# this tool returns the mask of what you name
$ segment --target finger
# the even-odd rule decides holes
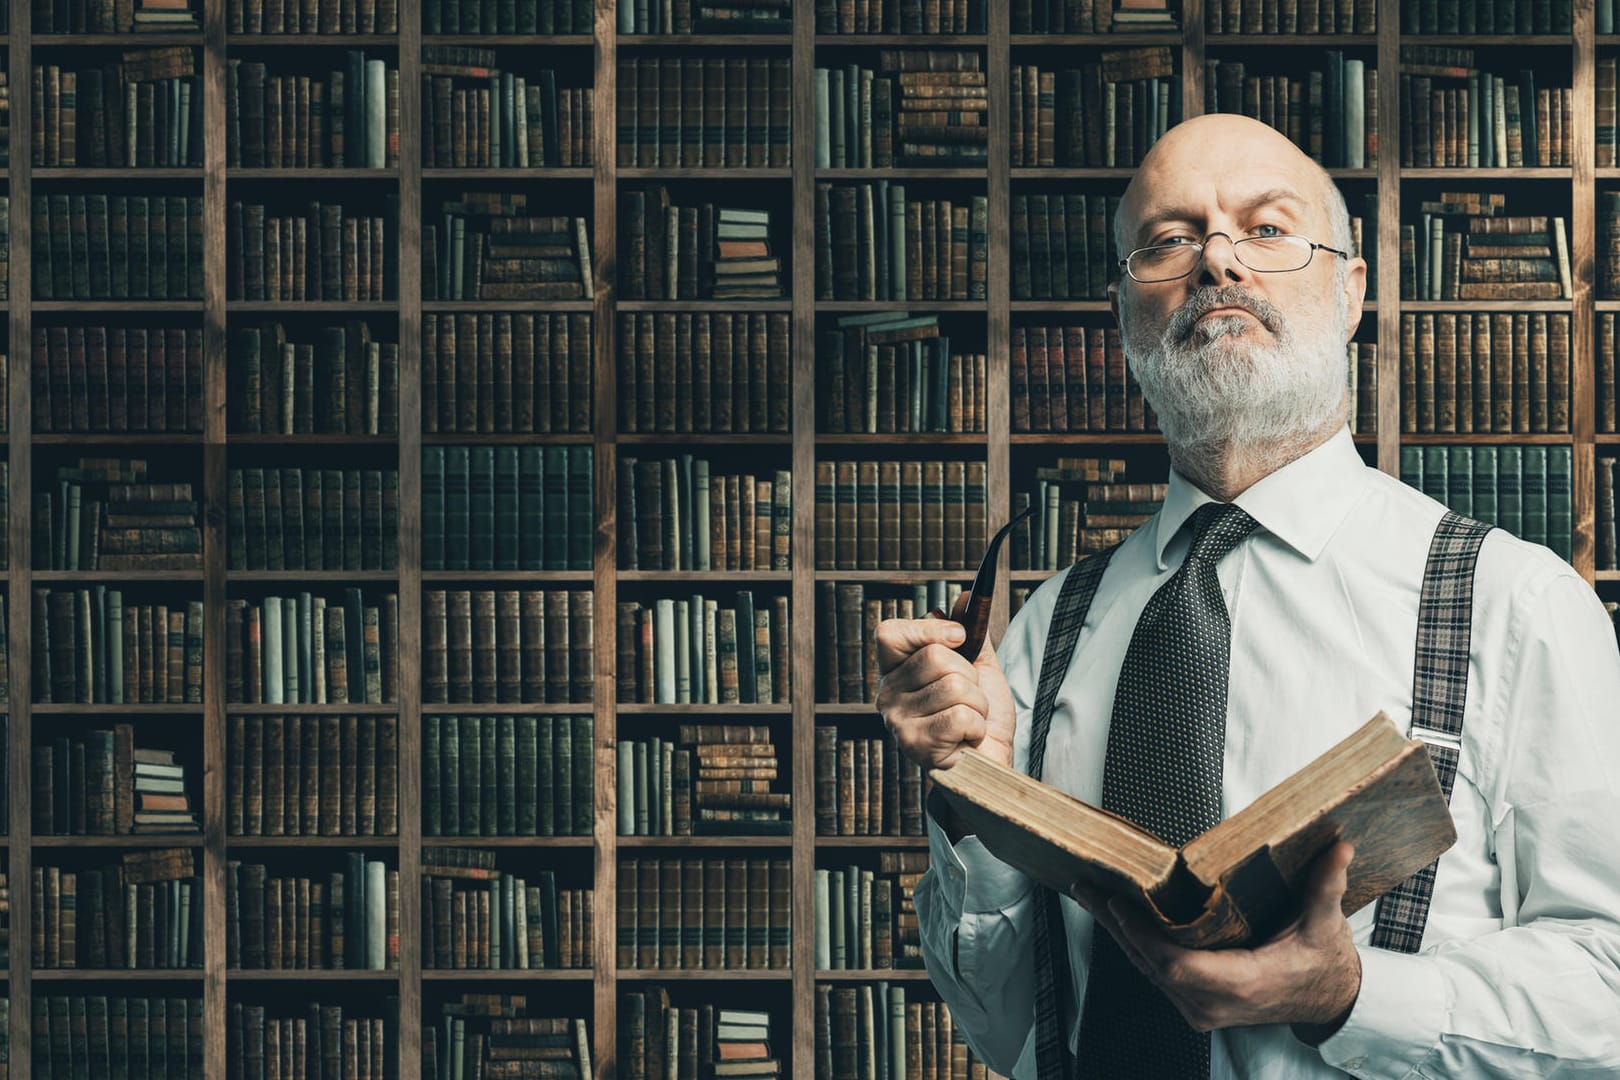
[[[923,688],[949,674],[959,675],[967,682],[977,684],[979,677],[977,669],[949,646],[938,642],[932,642],[922,646],[881,675],[879,682],[880,694],[885,690],[896,693],[908,693]]]
[[[884,674],[927,645],[941,644],[953,649],[965,640],[965,630],[960,624],[944,619],[925,618],[921,619],[887,619],[880,622],[874,634],[880,673]]]
[[[1157,926],[1131,904],[1120,897],[1109,902],[1109,909],[1119,928],[1122,944],[1126,943],[1141,959],[1144,972],[1158,978],[1179,954],[1188,951],[1169,940]]]
[[[1354,855],[1354,848],[1348,843],[1341,840],[1332,845],[1315,859],[1307,882],[1302,925],[1302,929],[1323,926],[1332,926],[1344,920],[1341,903],[1348,884],[1347,869]]]

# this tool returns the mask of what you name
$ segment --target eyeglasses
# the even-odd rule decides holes
[[[1257,272],[1290,272],[1302,269],[1310,263],[1317,248],[1348,259],[1349,254],[1297,235],[1281,235],[1248,237],[1231,241],[1233,254],[1242,265]],[[1140,283],[1156,283],[1174,280],[1187,276],[1200,263],[1206,244],[1188,241],[1140,248],[1130,253],[1118,263],[1132,279]],[[1226,236],[1226,233],[1214,233],[1210,236]]]

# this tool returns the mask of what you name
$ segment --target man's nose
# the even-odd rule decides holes
[[[1200,268],[1196,276],[1199,282],[1218,285],[1231,281],[1245,280],[1249,271],[1236,257],[1234,243],[1226,233],[1217,232],[1209,235],[1204,242]],[[1217,237],[1225,243],[1216,243]]]

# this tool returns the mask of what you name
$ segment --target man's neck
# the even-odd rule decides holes
[[[1201,443],[1190,447],[1171,443],[1169,449],[1172,466],[1188,480],[1215,500],[1229,502],[1260,480],[1328,441],[1344,426],[1345,418],[1341,415],[1328,425],[1314,432],[1300,433],[1296,437],[1259,444],[1234,443]]]

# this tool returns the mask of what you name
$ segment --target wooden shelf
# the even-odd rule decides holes
[[[1432,180],[1458,184],[1474,183],[1483,180],[1516,179],[1541,179],[1571,181],[1574,171],[1568,166],[1468,167],[1443,166],[1439,167],[1401,167],[1399,174],[1402,180]]]
[[[167,969],[50,969],[35,967],[32,972],[32,979],[36,982],[194,982],[201,984],[205,978],[203,968]]]
[[[31,306],[33,312],[44,314],[95,312],[120,313],[185,314],[201,317],[204,309],[202,301],[188,299],[150,300],[76,299],[72,300],[35,300]]]
[[[814,846],[818,850],[861,849],[869,848],[881,850],[927,850],[930,841],[927,836],[891,836],[887,835],[875,836],[815,836]]]
[[[903,439],[907,445],[940,446],[963,446],[984,447],[986,440],[986,433],[953,433],[928,432],[924,433],[889,433],[817,434],[816,439],[817,446],[879,446],[892,449],[897,439]]]
[[[587,300],[502,301],[456,300],[450,301],[420,301],[420,310],[425,313],[445,312],[454,313],[466,313],[528,311],[562,311],[589,312],[594,310],[593,301]]]
[[[318,33],[278,34],[240,34],[226,33],[227,50],[285,47],[291,45],[302,47],[383,48],[397,48],[399,41],[398,34]]]
[[[743,180],[790,180],[793,174],[790,167],[736,167],[714,166],[710,167],[623,167],[616,169],[620,180],[715,180],[722,181]]]
[[[975,574],[975,567],[941,570],[900,569],[878,570],[816,570],[815,581],[837,581],[860,582],[872,584],[897,584],[924,583],[940,580],[971,582]]]
[[[47,703],[35,702],[28,706],[31,713],[45,716],[82,715],[88,717],[122,717],[137,718],[148,717],[201,718],[204,712],[203,705],[179,703],[95,703]],[[17,707],[14,702],[11,708],[15,711]]]
[[[594,838],[590,836],[526,836],[455,836],[423,837],[421,841],[423,849],[438,847],[518,848],[526,850],[534,848],[583,849],[594,849]]]
[[[664,571],[618,570],[617,575],[619,581],[627,583],[640,583],[645,582],[668,583],[697,582],[722,584],[731,583],[785,583],[792,580],[792,574],[787,571],[737,571],[721,570],[699,571]]]
[[[662,704],[617,703],[612,707],[617,714],[630,716],[713,717],[717,722],[723,718],[744,717],[751,715],[791,715],[791,706],[782,704]]]
[[[1540,433],[1536,434],[1437,433],[1401,433],[1400,442],[1406,445],[1571,445],[1575,440],[1570,433],[1557,434]]]
[[[110,443],[135,446],[200,445],[204,436],[200,432],[124,433],[100,432],[75,432],[71,433],[39,433],[32,436],[33,446],[44,446],[104,445]]]
[[[113,46],[124,48],[136,48],[156,46],[189,46],[201,49],[206,44],[202,30],[171,33],[132,33],[97,34],[83,33],[59,34],[31,34],[30,42],[34,47]]]
[[[870,33],[866,34],[816,34],[815,41],[816,46],[842,46],[909,47],[914,46],[936,48],[982,48],[988,45],[987,34],[920,34]]]
[[[1294,48],[1324,47],[1331,43],[1332,48],[1376,48],[1379,39],[1377,34],[1341,34],[1301,33],[1285,34],[1281,33],[1265,34],[1205,33],[1205,50],[1254,46],[1273,48],[1285,47]],[[1412,38],[1402,38],[1408,42]]]
[[[495,445],[592,445],[595,441],[593,436],[587,434],[565,433],[550,434],[536,433],[492,434],[454,433],[441,432],[421,435],[420,440],[422,445],[457,445],[471,443]]]
[[[395,969],[375,970],[329,969],[250,969],[226,968],[223,976],[229,981],[235,983],[260,982],[265,983],[300,982],[347,982],[367,984],[391,985],[399,983],[399,971]]]
[[[273,571],[227,571],[225,580],[229,583],[253,583],[280,584],[306,582],[312,585],[339,585],[353,583],[396,583],[401,575],[396,571],[289,570]]]
[[[398,836],[229,836],[225,837],[227,849],[243,850],[248,849],[357,849],[390,850],[399,848]]]
[[[67,583],[72,584],[169,582],[194,585],[202,584],[204,576],[202,571],[136,570],[34,570],[31,575],[34,581],[40,583]]]
[[[223,708],[227,714],[238,715],[366,715],[393,715],[402,711],[398,703],[378,704],[296,704],[292,703],[269,704],[226,703]]]
[[[502,983],[513,982],[591,982],[594,978],[594,972],[590,969],[430,969],[424,968],[421,974],[424,982],[446,982],[469,981]]]
[[[754,33],[750,34],[693,34],[685,35],[667,34],[619,34],[616,39],[618,46],[632,48],[659,47],[675,49],[686,48],[751,48],[776,46],[786,48],[792,45],[791,33]]]
[[[737,848],[749,848],[780,849],[792,847],[792,836],[765,836],[749,835],[727,836],[625,836],[616,836],[616,844],[621,849],[660,848],[724,849]]]
[[[282,182],[283,181],[328,181],[345,180],[398,181],[400,173],[399,166],[381,168],[347,167],[237,167],[228,169],[226,175],[227,182],[238,180]]]
[[[154,834],[78,836],[36,835],[31,839],[35,849],[94,849],[165,848],[174,847],[201,848],[204,843],[204,834],[192,833],[160,835]]]
[[[818,969],[813,976],[817,982],[876,982],[880,981],[895,982],[930,982],[930,977],[926,969],[879,969],[857,970]]]
[[[436,584],[477,582],[527,584],[531,585],[543,582],[553,582],[591,584],[594,579],[593,571],[587,570],[423,570],[420,577],[424,584]]]
[[[422,168],[421,173],[423,180],[451,180],[459,182],[476,181],[497,181],[510,180],[528,182],[551,180],[593,180],[596,172],[591,166],[553,166],[515,167],[446,167]]]
[[[283,434],[275,433],[232,433],[227,436],[228,444],[232,447],[263,446],[285,447],[290,446],[344,446],[357,448],[376,447],[397,448],[400,441],[399,435],[363,435],[315,433]]]
[[[205,177],[205,170],[200,167],[57,167],[37,166],[32,169],[32,177],[41,180],[59,180],[178,181],[191,181],[201,184]]]
[[[751,447],[759,445],[791,445],[792,437],[784,433],[733,434],[656,432],[620,434],[615,440],[617,444],[630,446],[664,444],[676,442],[689,445],[723,447],[728,446]]]
[[[789,969],[732,969],[712,970],[619,968],[616,973],[618,981],[683,982],[788,982],[793,978]]]

